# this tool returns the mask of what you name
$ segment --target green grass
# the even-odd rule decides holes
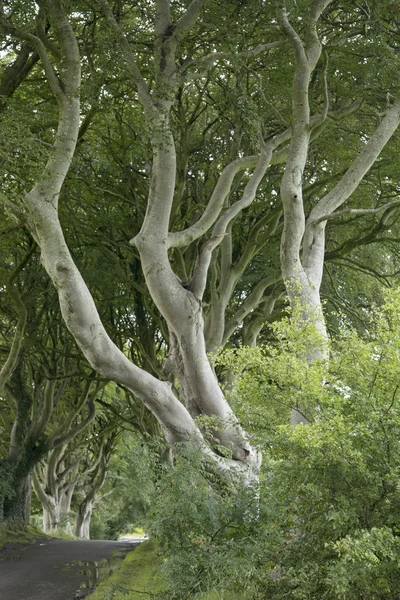
[[[101,583],[92,594],[88,596],[86,600],[150,600],[160,592],[166,589],[166,583],[162,578],[161,572],[162,556],[159,548],[154,541],[150,540],[140,544],[134,551],[128,553],[120,569],[105,582]],[[205,593],[193,595],[193,600],[237,600],[237,594],[229,591],[220,592],[210,591]]]
[[[157,547],[152,540],[141,543],[134,551],[128,553],[119,570],[115,573],[105,582],[101,583],[91,595],[87,597],[87,600],[140,600],[148,599],[155,595],[162,590],[164,584],[159,575],[159,569],[161,558]]]
[[[48,539],[48,536],[38,529],[30,525],[26,526],[22,521],[12,521],[2,524],[0,527],[0,550],[7,544],[24,544],[33,542],[38,539]]]
[[[58,531],[51,532],[49,533],[49,537],[56,538],[56,539],[73,540],[77,540],[81,539],[72,534],[67,533],[67,532],[62,530],[58,530]]]

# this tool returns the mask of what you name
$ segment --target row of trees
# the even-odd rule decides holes
[[[73,533],[79,537],[88,538],[93,507],[110,494],[117,492],[123,478],[109,472],[110,461],[118,445],[128,435],[141,439],[160,432],[130,398],[126,409],[126,392],[98,377],[82,360],[73,342],[66,334],[58,313],[53,291],[40,276],[36,247],[27,240],[29,245],[26,252],[23,243],[15,254],[17,264],[10,278],[4,268],[5,291],[12,303],[3,305],[1,351],[7,359],[2,370],[2,386],[0,412],[1,450],[1,493],[2,521],[23,520],[28,524],[32,510],[36,516],[42,508],[44,531]],[[14,322],[16,312],[21,317],[15,329]],[[19,252],[22,256],[21,262],[17,263]],[[31,486],[35,495],[31,499]],[[18,287],[14,282],[18,276]]]

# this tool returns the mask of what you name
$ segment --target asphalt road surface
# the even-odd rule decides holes
[[[0,556],[0,600],[74,600],[85,597],[94,586],[101,580],[106,578],[120,563],[123,556],[137,544],[131,542],[97,541],[41,540],[25,547],[14,550]]]

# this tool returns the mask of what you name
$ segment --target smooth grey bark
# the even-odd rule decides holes
[[[33,488],[43,507],[43,529],[46,533],[66,531],[68,533],[72,533],[70,522],[71,502],[76,483],[77,471],[79,467],[79,462],[77,459],[70,469],[71,477],[66,482],[64,477],[57,477],[57,473],[51,478],[50,485],[44,487],[37,473],[37,469],[34,470],[32,477]],[[46,471],[54,467],[53,461],[54,451],[53,455],[50,459]],[[62,452],[62,448],[60,448],[58,453]]]
[[[40,245],[43,263],[59,294],[60,306],[65,322],[92,367],[105,376],[127,387],[151,409],[162,426],[168,440],[171,444],[188,439],[194,439],[203,448],[204,443],[201,433],[186,410],[172,392],[168,383],[160,381],[135,365],[117,348],[105,331],[90,293],[73,261],[65,241],[57,212],[57,206],[61,187],[72,160],[79,131],[79,101],[80,67],[78,48],[72,29],[58,1],[48,6],[49,17],[56,32],[59,44],[68,60],[64,60],[59,71],[64,73],[63,85],[53,89],[59,105],[59,125],[53,150],[40,180],[24,198],[30,216],[31,230]],[[46,56],[44,61],[49,79],[54,79],[54,72]]]
[[[99,452],[98,462],[83,475],[84,482],[81,493],[83,496],[78,503],[76,519],[74,532],[76,536],[82,539],[90,539],[90,523],[94,507],[105,497],[114,490],[100,497],[97,495],[103,486],[106,478],[112,445],[107,448],[105,447],[107,444],[102,443]],[[89,477],[88,481],[84,480]]]
[[[285,220],[281,246],[281,263],[283,276],[292,305],[298,300],[305,311],[305,318],[314,318],[322,337],[326,339],[326,330],[323,318],[319,293],[323,270],[325,246],[325,232],[326,222],[333,214],[351,195],[356,189],[398,127],[400,115],[400,95],[398,95],[379,126],[348,170],[334,188],[317,203],[306,221],[302,192],[302,178],[308,154],[310,139],[314,125],[311,118],[308,98],[310,79],[321,54],[321,44],[317,36],[316,29],[318,18],[323,10],[330,4],[330,0],[321,1],[315,0],[305,21],[308,25],[305,44],[290,24],[286,14],[282,13],[281,24],[293,46],[296,57],[296,68],[293,83],[293,110],[292,135],[289,145],[288,156],[281,184],[281,193]],[[316,350],[317,355],[323,356],[326,351],[321,347],[320,351]]]
[[[74,532],[75,536],[79,537],[81,539],[90,540],[90,526],[91,518],[93,510],[93,505],[90,503],[86,503],[84,507],[79,505]]]
[[[289,291],[289,296],[294,299],[296,295],[296,283],[299,283],[300,295],[304,293],[304,304],[312,307],[319,306],[318,294],[322,276],[324,245],[324,230],[326,222],[335,210],[343,204],[355,190],[397,128],[399,120],[399,96],[395,101],[380,125],[355,161],[332,191],[322,198],[312,210],[306,224],[302,194],[302,178],[308,154],[310,138],[313,128],[308,99],[308,89],[311,75],[321,55],[321,45],[316,34],[316,20],[311,19],[311,14],[320,15],[322,11],[331,2],[313,2],[307,22],[309,26],[308,40],[305,45],[289,22],[285,12],[282,17],[282,26],[295,49],[296,59],[296,69],[293,82],[293,111],[292,136],[289,146],[288,156],[281,186],[281,193],[285,217],[285,223],[281,253],[283,274],[286,282],[293,283],[293,291]],[[304,243],[302,257],[300,250]]]
[[[169,1],[156,2],[154,84],[150,90],[140,71],[130,44],[120,28],[106,0],[100,1],[108,23],[123,51],[129,77],[142,105],[152,144],[153,160],[147,209],[140,232],[132,242],[138,249],[147,286],[158,309],[167,322],[170,333],[170,351],[165,367],[179,382],[183,403],[176,397],[168,383],[157,379],[131,362],[110,339],[102,324],[91,295],[68,250],[57,213],[59,195],[73,157],[79,133],[79,117],[80,56],[74,34],[60,2],[43,1],[39,4],[46,12],[56,39],[58,51],[52,53],[57,63],[57,75],[41,38],[21,33],[38,51],[59,108],[59,124],[53,149],[39,181],[25,197],[31,231],[40,246],[43,263],[58,292],[61,309],[65,322],[90,364],[105,377],[125,386],[151,410],[158,420],[170,445],[190,439],[212,460],[222,468],[237,468],[257,472],[260,460],[257,450],[252,447],[223,394],[207,355],[207,348],[217,348],[240,319],[245,318],[257,307],[262,306],[266,315],[274,301],[262,295],[267,287],[275,284],[275,278],[264,280],[244,304],[242,314],[235,314],[229,329],[224,322],[227,303],[237,281],[246,265],[246,256],[241,264],[230,268],[226,290],[215,301],[210,312],[206,331],[202,307],[202,298],[213,254],[219,246],[223,260],[229,256],[229,227],[240,212],[251,203],[270,164],[286,161],[281,190],[285,221],[282,242],[282,271],[292,302],[300,295],[307,306],[307,318],[320,309],[319,292],[315,284],[324,255],[317,253],[322,222],[308,224],[307,235],[312,233],[312,248],[307,242],[305,217],[302,199],[302,176],[311,137],[324,123],[329,111],[327,102],[321,115],[311,117],[308,104],[308,82],[322,52],[316,28],[321,11],[329,4],[329,0],[312,2],[307,16],[306,39],[304,43],[290,24],[286,14],[281,15],[282,28],[295,49],[297,64],[293,89],[293,120],[291,128],[265,143],[259,156],[236,159],[223,170],[207,207],[198,222],[182,232],[171,232],[169,227],[176,181],[177,164],[174,141],[169,122],[170,111],[182,76],[176,65],[176,49],[179,41],[196,21],[202,2],[192,2],[177,24],[170,21]],[[168,251],[191,243],[210,231],[212,236],[202,247],[191,281],[183,285],[171,267]],[[222,426],[216,433],[220,443],[231,448],[233,461],[220,459],[211,451],[193,417],[201,414],[218,416]],[[235,174],[244,169],[251,169],[251,175],[240,200],[222,212]],[[263,320],[254,319],[247,331],[247,338],[253,344]],[[322,313],[315,319],[323,336],[325,331]],[[313,257],[318,254],[319,268]],[[303,259],[299,255],[303,244]]]

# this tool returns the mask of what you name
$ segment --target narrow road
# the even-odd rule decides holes
[[[126,552],[133,549],[137,544],[126,542],[102,541],[59,540],[39,541],[3,556],[0,553],[0,600],[75,600],[79,598],[83,598],[98,581],[109,574],[117,565],[118,559],[111,557],[115,552],[124,557]]]

